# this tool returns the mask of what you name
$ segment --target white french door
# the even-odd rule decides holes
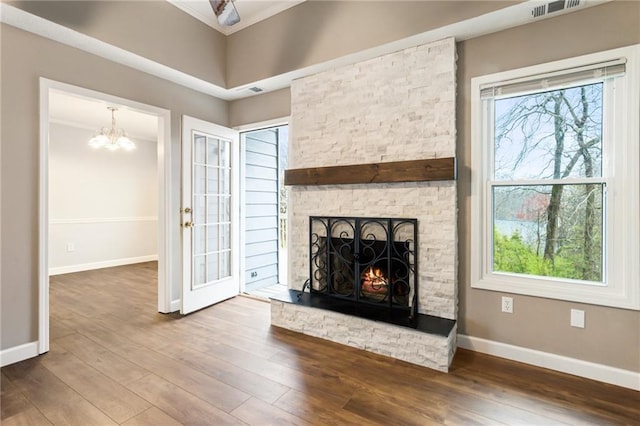
[[[238,174],[239,132],[187,116],[183,116],[182,137],[183,167],[183,192],[181,222],[183,242],[183,279],[181,303],[181,313],[186,314],[235,296],[239,291],[239,231]]]

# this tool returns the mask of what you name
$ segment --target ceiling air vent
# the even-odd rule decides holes
[[[534,7],[532,10],[532,16],[535,18],[543,16],[548,14],[575,7],[580,6],[582,0],[558,0],[549,3]]]
[[[567,9],[570,8],[579,6],[581,2],[581,0],[566,0],[566,4],[565,6]]]
[[[249,90],[255,93],[258,93],[263,91],[264,90],[256,86],[253,87],[250,87]]]
[[[546,14],[546,5],[536,6],[532,11],[532,14],[534,18],[537,17],[542,16]]]

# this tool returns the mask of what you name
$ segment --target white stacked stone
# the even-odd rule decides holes
[[[291,86],[292,108],[289,168],[315,167],[447,157],[455,156],[455,40],[447,39],[426,45],[415,47],[359,63],[295,80]]]
[[[271,305],[271,324],[283,328],[390,357],[437,370],[447,372],[453,356],[455,345],[456,325],[447,337],[425,333],[412,329],[382,322],[374,321],[346,315],[340,313],[318,309],[272,300]]]
[[[300,79],[292,83],[292,110],[289,147],[289,168],[319,167],[449,157],[455,156],[456,145],[455,140],[455,40],[446,39]],[[418,218],[418,306],[421,313],[452,319],[457,317],[457,198],[455,181],[290,187],[289,210],[289,287],[300,290],[309,275],[309,216],[346,216]],[[336,324],[336,333],[351,325]],[[303,315],[299,327],[306,321]],[[421,333],[423,339],[430,339]]]

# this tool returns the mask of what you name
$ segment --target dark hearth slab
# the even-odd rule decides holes
[[[379,322],[383,322],[413,329],[426,333],[447,337],[455,325],[457,321],[449,319],[423,314],[418,314],[416,318],[412,320],[408,318],[406,311],[394,311],[373,307],[366,305],[358,305],[352,302],[328,297],[321,294],[314,294],[291,289],[287,291],[271,297],[272,300],[314,308],[327,310]]]

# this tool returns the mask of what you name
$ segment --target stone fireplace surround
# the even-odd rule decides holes
[[[453,39],[445,39],[294,81],[292,85],[292,114],[290,127],[289,160],[292,169],[453,157],[455,153],[455,44]],[[310,216],[413,217],[419,220],[418,313],[450,320],[457,320],[457,205],[455,180],[445,181],[333,185],[307,185],[291,187],[289,199],[289,288],[300,291],[309,274],[308,228]],[[456,325],[445,335],[351,316],[293,302],[285,297],[271,300],[271,324],[447,372],[455,350]]]

